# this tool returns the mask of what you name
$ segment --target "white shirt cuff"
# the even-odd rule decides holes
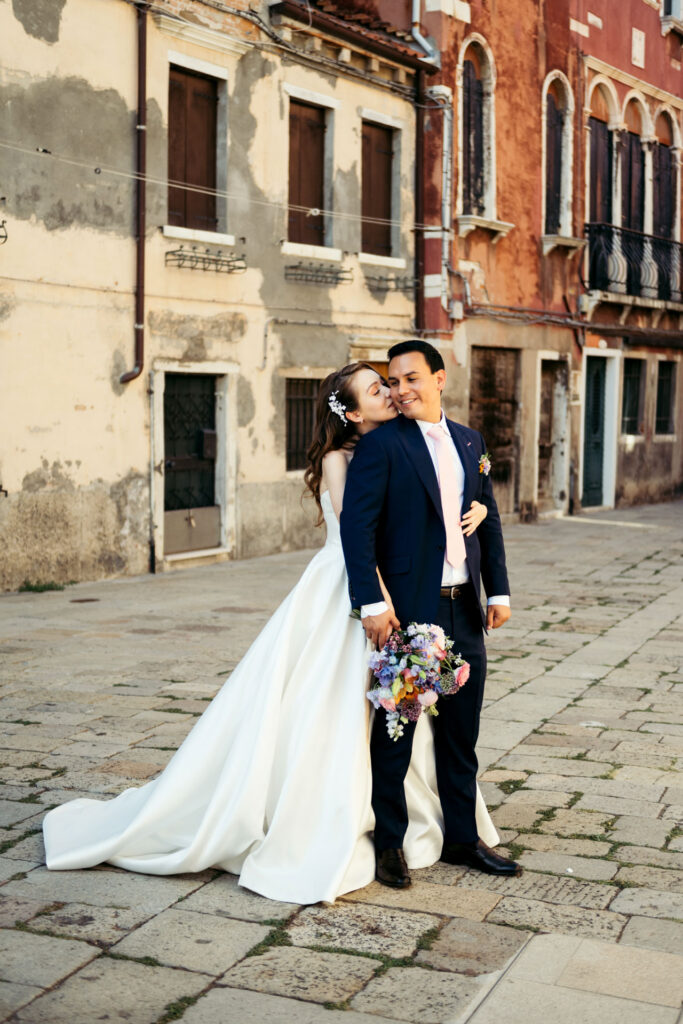
[[[388,610],[388,604],[384,601],[383,601],[361,606],[361,619],[371,616],[379,615]]]
[[[510,599],[509,595],[498,595],[487,598],[487,606],[496,605],[505,606],[510,607]]]

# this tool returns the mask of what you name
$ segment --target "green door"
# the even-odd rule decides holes
[[[606,363],[604,358],[586,356],[586,375],[584,445],[584,479],[582,503],[585,506],[598,506],[603,504],[603,477]]]

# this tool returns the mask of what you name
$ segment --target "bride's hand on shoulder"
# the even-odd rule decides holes
[[[470,508],[467,513],[461,517],[461,524],[464,536],[471,536],[487,515],[487,507],[483,504],[475,500],[471,504]]]

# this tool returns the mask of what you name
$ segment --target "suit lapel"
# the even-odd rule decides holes
[[[440,492],[436,475],[430,454],[420,428],[417,423],[411,420],[401,419],[400,438],[407,453],[440,518],[443,522],[443,515]]]
[[[447,419],[446,421],[462,464],[464,473],[463,501],[462,510],[467,510],[470,506],[476,487],[478,476],[478,464],[476,455],[471,444],[457,424]]]

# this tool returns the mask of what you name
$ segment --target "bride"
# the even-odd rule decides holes
[[[127,789],[113,800],[76,799],[48,812],[43,823],[47,868],[57,870],[86,868],[104,862],[132,871],[160,875],[199,871],[213,866],[238,875],[240,884],[271,899],[305,904],[334,901],[337,896],[369,884],[375,876],[369,747],[370,704],[366,698],[368,645],[360,622],[352,616],[338,525],[347,468],[356,438],[397,415],[382,377],[367,363],[354,363],[326,377],[320,388],[314,437],[305,478],[328,532],[325,543],[161,773],[146,785]],[[441,810],[436,785],[431,722],[423,715],[418,722],[405,789],[410,821],[403,848],[410,868],[427,867],[439,859],[443,842]],[[477,793],[477,823],[480,837],[490,846],[499,841],[483,801]],[[476,501],[463,519],[463,530],[472,532],[487,513]]]

